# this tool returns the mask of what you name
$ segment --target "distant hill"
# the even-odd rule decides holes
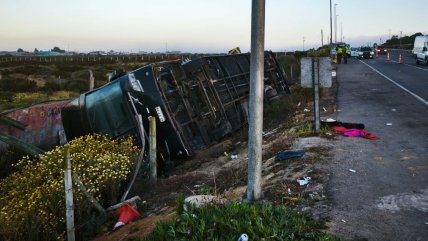
[[[414,41],[417,36],[422,36],[423,34],[419,32],[409,36],[405,36],[401,38],[398,37],[398,35],[394,35],[388,40],[383,44],[381,46],[388,48],[393,48],[412,49],[413,47]]]

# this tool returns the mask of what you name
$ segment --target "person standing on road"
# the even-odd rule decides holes
[[[343,57],[344,57],[344,63],[347,64],[348,60],[347,62],[348,58],[348,48],[345,44],[345,49]]]
[[[337,63],[340,64],[341,64],[342,57],[343,53],[343,48],[340,46],[339,45],[336,49],[337,53]]]

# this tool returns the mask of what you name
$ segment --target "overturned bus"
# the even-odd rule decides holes
[[[134,116],[141,115],[144,129],[148,131],[150,115],[156,117],[157,131],[157,145],[161,158],[170,157],[174,159],[179,159],[191,156],[194,152],[212,144],[213,142],[242,127],[247,121],[249,89],[250,54],[240,54],[238,55],[212,56],[189,61],[176,60],[151,64],[122,75],[102,87],[88,92],[73,100],[62,109],[62,119],[65,132],[68,140],[90,133],[103,133],[115,138],[127,136],[134,136],[138,141],[139,137],[138,119]],[[272,52],[265,52],[265,100],[273,98],[279,95],[289,93],[289,89],[285,79]]]

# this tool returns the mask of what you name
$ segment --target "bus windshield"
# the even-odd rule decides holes
[[[101,133],[106,134],[114,138],[129,131],[133,126],[132,122],[133,118],[131,114],[124,104],[124,100],[123,93],[120,87],[120,82],[116,81],[98,90],[88,94],[85,101],[89,122],[91,127],[95,133]]]

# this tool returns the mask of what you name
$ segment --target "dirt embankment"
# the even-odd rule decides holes
[[[304,127],[311,125],[313,113],[305,111],[305,109],[312,109],[311,91],[295,88],[295,96],[290,96],[275,104],[282,107],[278,110],[265,114],[265,126],[263,142],[263,185],[264,201],[276,204],[284,204],[295,207],[303,211],[312,211],[316,218],[325,218],[323,215],[328,207],[324,192],[328,177],[315,168],[315,164],[329,157],[329,139],[333,135],[325,130],[322,135],[328,138],[312,137],[312,132]],[[134,187],[134,194],[140,196],[143,201],[137,206],[143,217],[114,232],[108,232],[114,223],[108,224],[104,229],[104,233],[99,235],[95,240],[100,241],[120,240],[143,237],[150,233],[154,229],[156,220],[167,221],[173,216],[176,208],[176,200],[181,195],[187,196],[202,194],[210,194],[219,196],[228,200],[241,201],[245,194],[247,181],[247,127],[234,134],[234,135],[199,153],[191,159],[183,162],[158,180],[157,184],[152,184],[141,182]],[[322,116],[328,116],[334,113],[335,87],[328,90],[323,90],[321,104]],[[302,158],[298,158],[281,161],[275,160],[277,153],[286,150],[304,150],[305,154]],[[306,177],[311,177],[309,185],[300,186],[296,180]]]

